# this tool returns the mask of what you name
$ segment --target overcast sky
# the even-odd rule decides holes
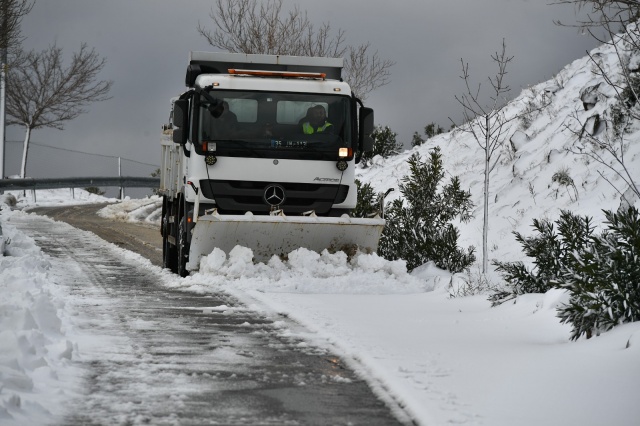
[[[549,79],[565,66],[597,44],[574,29],[554,25],[553,19],[575,22],[575,12],[571,6],[548,6],[544,0],[325,0],[297,2],[314,23],[330,22],[333,29],[344,28],[349,45],[370,41],[381,57],[397,62],[391,70],[391,83],[369,95],[367,104],[375,109],[376,124],[387,125],[397,133],[400,141],[409,144],[413,133],[433,121],[446,128],[450,126],[449,117],[458,119],[461,109],[453,97],[463,91],[460,58],[469,63],[473,81],[484,82],[496,69],[490,58],[506,38],[508,53],[516,57],[508,69],[507,81],[512,88],[512,97],[517,96],[523,88]],[[213,50],[195,29],[198,21],[213,28],[209,16],[213,0],[37,0],[34,9],[22,22],[26,48],[41,50],[54,42],[70,54],[84,42],[108,59],[100,78],[114,81],[111,100],[90,105],[89,112],[66,124],[65,130],[42,129],[34,131],[26,174],[35,177],[90,176],[118,175],[117,157],[123,157],[123,175],[148,176],[160,162],[160,126],[168,120],[170,98],[184,91],[184,77],[189,50]],[[7,142],[5,174],[19,173],[23,129],[12,125],[8,130]],[[74,150],[98,155],[79,154]],[[285,0],[285,6],[296,4]]]

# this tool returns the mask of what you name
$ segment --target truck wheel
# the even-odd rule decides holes
[[[181,277],[185,277],[189,275],[189,273],[186,268],[186,265],[188,261],[189,247],[187,240],[187,228],[186,217],[183,217],[179,224],[178,233],[177,256],[177,272]]]
[[[163,235],[163,267],[168,269],[172,271],[173,273],[177,273],[177,251],[175,246],[169,243],[167,235]]]
[[[170,243],[168,238],[170,234],[169,219],[171,215],[171,209],[163,205],[163,214],[162,218],[161,229],[163,245],[163,267],[168,269],[172,271],[173,273],[177,273],[177,253],[176,246]]]

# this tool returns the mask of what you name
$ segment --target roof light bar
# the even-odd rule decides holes
[[[277,71],[261,71],[257,70],[235,69],[228,69],[228,73],[232,75],[246,75],[268,77],[296,78],[325,79],[326,77],[326,73],[299,72]]]

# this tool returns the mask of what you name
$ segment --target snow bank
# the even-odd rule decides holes
[[[221,287],[268,292],[352,294],[391,294],[418,293],[432,290],[433,286],[430,282],[414,277],[407,272],[405,260],[389,261],[374,254],[358,254],[350,261],[344,251],[332,254],[325,250],[321,254],[302,248],[295,250],[288,255],[288,260],[282,261],[275,255],[266,263],[252,263],[252,249],[237,246],[227,255],[221,250],[216,248],[211,254],[202,258],[199,272],[181,281],[180,285],[193,289],[199,288],[217,290]]]
[[[2,228],[2,236],[6,243],[4,255],[0,257],[0,421],[3,425],[16,424],[44,424],[60,409],[60,402],[68,398],[73,368],[71,360],[74,345],[66,338],[62,320],[57,313],[65,307],[56,284],[52,282],[48,274],[51,265],[33,241],[6,222],[13,213],[6,208],[0,212],[0,224]]]
[[[159,225],[162,211],[162,198],[158,196],[151,196],[151,197],[140,199],[134,199],[126,198],[119,202],[109,205],[98,211],[98,215],[105,218],[127,222],[137,222],[150,223],[155,225]]]
[[[30,207],[45,206],[68,205],[107,202],[113,202],[117,201],[116,199],[108,198],[95,194],[89,192],[83,189],[75,188],[77,189],[52,189],[32,191],[33,190],[21,191],[7,191],[4,195],[12,197],[15,201],[14,206],[21,209]],[[2,202],[2,198],[0,198],[0,205]],[[12,204],[5,202],[7,204],[12,205]]]

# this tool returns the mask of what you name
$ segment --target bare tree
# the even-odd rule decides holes
[[[490,101],[485,103],[481,98],[481,84],[472,87],[468,64],[461,59],[462,71],[460,78],[464,80],[466,91],[462,95],[454,97],[463,108],[463,114],[464,124],[459,128],[464,132],[470,133],[484,153],[484,170],[483,197],[482,274],[486,273],[488,269],[488,238],[489,218],[488,214],[489,198],[490,175],[498,164],[502,153],[501,149],[507,139],[506,135],[511,128],[510,123],[521,119],[523,114],[515,114],[508,117],[505,113],[505,107],[507,103],[507,95],[510,91],[510,87],[506,83],[507,67],[514,57],[506,54],[506,44],[503,39],[501,51],[495,53],[491,57],[498,67],[496,75],[488,78],[491,87],[489,97]],[[543,109],[542,105],[537,107],[537,110]],[[526,112],[531,114],[531,109]]]
[[[345,79],[358,97],[365,99],[368,93],[390,82],[390,69],[395,62],[380,58],[377,51],[373,52],[369,43],[353,46],[345,44],[345,31],[340,29],[334,34],[329,23],[324,23],[317,29],[309,19],[306,11],[301,11],[297,5],[287,12],[282,9],[283,0],[270,0],[259,2],[255,0],[217,0],[209,15],[216,29],[209,30],[199,22],[197,30],[212,46],[234,53],[332,57],[343,57],[345,61]]]
[[[34,3],[30,0],[0,0],[0,61],[1,65],[0,72],[0,178],[4,177],[5,126],[6,110],[6,75],[12,61],[19,50],[19,46],[23,39],[20,29],[22,18],[30,12]]]
[[[560,5],[573,5],[579,10],[587,12],[586,18],[580,20],[574,25],[587,29],[591,29],[599,27],[608,26],[612,23],[620,23],[625,26],[637,20],[640,15],[640,0],[556,0],[551,4]],[[567,24],[557,21],[561,26]],[[591,34],[598,38],[594,33]]]
[[[25,128],[25,136],[20,177],[25,178],[29,142],[32,130],[47,127],[62,130],[64,122],[71,120],[82,114],[89,103],[109,99],[107,95],[112,85],[111,81],[97,80],[97,76],[106,63],[94,50],[89,48],[83,43],[79,51],[74,53],[69,67],[63,66],[63,49],[53,45],[39,53],[34,51],[18,54],[17,65],[8,72],[7,103],[8,124],[21,125]]]
[[[585,131],[586,123],[580,123],[577,129],[566,126],[576,137],[573,147],[568,148],[570,152],[585,156],[615,173],[628,187],[635,196],[640,200],[640,188],[637,184],[633,171],[626,162],[625,154],[631,142],[626,137],[626,131],[632,122],[640,120],[640,106],[637,102],[640,98],[640,28],[637,23],[640,16],[640,0],[557,0],[554,4],[571,4],[581,9],[591,7],[586,19],[580,20],[574,25],[584,29],[600,43],[611,46],[616,56],[619,67],[614,70],[606,69],[598,58],[587,53],[593,65],[591,70],[603,79],[605,83],[615,91],[617,101],[608,114],[597,117],[599,126],[606,131]],[[625,191],[615,186],[611,180],[607,179],[602,171],[597,171],[629,204],[633,204],[625,195]],[[577,113],[573,115],[575,121],[579,121]],[[604,30],[604,34],[600,35],[599,30]]]
[[[34,4],[32,0],[0,0],[0,47],[5,53],[5,49],[10,52],[15,51],[23,39],[20,29],[22,18],[30,12]],[[5,56],[2,57],[6,60]]]
[[[583,124],[577,130],[568,124],[564,125],[575,137],[575,142],[567,149],[570,153],[584,156],[617,175],[638,200],[640,197],[640,188],[636,183],[637,168],[631,169],[627,162],[626,156],[630,143],[634,142],[624,137],[625,128],[629,126],[634,118],[630,116],[622,116],[620,124],[613,124],[613,120],[607,120],[611,124],[619,129],[611,129],[606,119],[594,126],[594,130],[587,130]],[[596,170],[598,174],[614,188],[628,205],[633,205],[633,199],[628,198],[625,190],[618,187],[600,170]],[[580,123],[579,115],[576,111],[572,116],[573,120]],[[596,127],[604,127],[605,131],[599,132]],[[594,131],[598,134],[590,133]]]

